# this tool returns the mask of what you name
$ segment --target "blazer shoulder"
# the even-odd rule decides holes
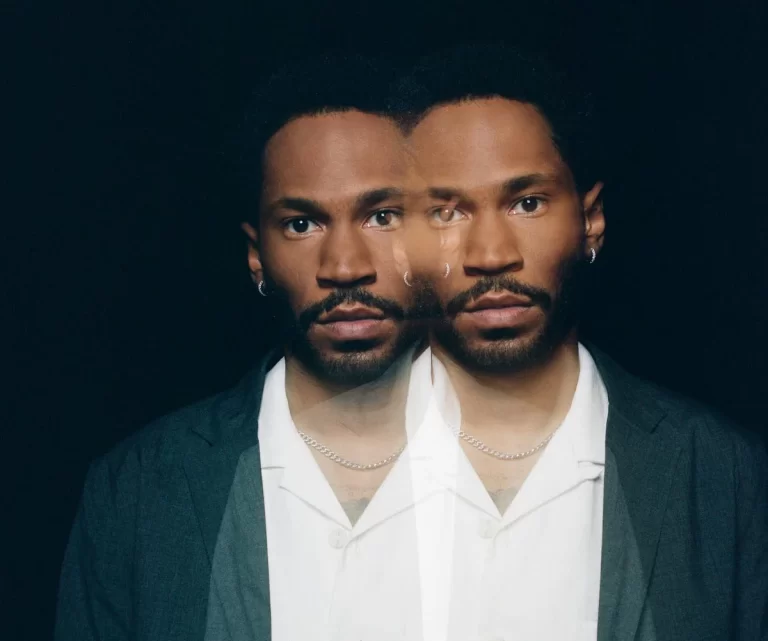
[[[693,439],[700,444],[718,449],[722,454],[731,454],[737,461],[765,451],[765,444],[760,436],[744,427],[718,410],[699,401],[651,383],[646,383],[648,389],[652,389],[658,403],[665,413],[665,423],[688,440]]]
[[[723,463],[731,470],[753,471],[757,473],[766,460],[765,444],[760,437],[708,405],[673,391],[629,372],[600,350],[592,347],[594,357],[607,388],[610,407],[630,423],[649,431],[661,431],[668,435],[694,458],[702,462],[712,462],[713,467],[720,467]]]
[[[249,398],[249,390],[253,393],[252,383],[247,377],[236,386],[171,412],[149,423],[121,441],[105,454],[97,458],[92,464],[92,468],[105,468],[111,476],[133,477],[151,471],[160,472],[178,467],[192,448],[210,446],[214,441],[227,439],[239,430],[252,414],[257,415],[258,407],[254,407]]]
[[[662,418],[657,428],[674,434],[676,439],[692,458],[711,470],[721,467],[729,470],[729,474],[738,484],[740,480],[749,484],[760,482],[768,470],[768,454],[765,441],[756,433],[747,429],[711,406],[646,380],[629,375],[634,382],[636,395],[645,405],[652,405]]]
[[[768,452],[764,439],[704,403],[658,388],[660,401],[668,411],[664,424],[682,436],[681,440],[689,461],[696,472],[697,490],[724,515],[727,511],[722,508],[731,504],[735,507],[738,537],[743,538],[749,530],[750,524],[762,532],[761,547],[768,543]],[[724,496],[729,497],[727,502],[722,501]]]

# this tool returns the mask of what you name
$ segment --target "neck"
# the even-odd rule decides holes
[[[434,353],[444,366],[461,407],[462,426],[480,438],[480,434],[493,435],[504,434],[514,439],[546,435],[560,424],[569,410],[579,376],[578,344],[575,335],[557,347],[547,360],[533,367],[520,371],[501,374],[486,374],[466,370],[439,346],[433,347]]]
[[[310,371],[299,361],[290,355],[286,356],[286,392],[291,415],[298,429],[320,436],[334,436],[350,432],[356,435],[385,434],[392,432],[402,433],[410,370],[414,352],[409,350],[394,363],[383,376],[369,383],[353,387],[336,385],[319,377]]]

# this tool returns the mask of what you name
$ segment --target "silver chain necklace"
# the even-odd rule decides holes
[[[505,461],[522,459],[535,453],[545,446],[552,438],[557,431],[557,427],[553,432],[548,435],[544,440],[533,448],[527,451],[511,454],[498,451],[489,447],[478,439],[461,430],[453,430],[456,435],[480,451],[496,458]]]
[[[356,463],[340,456],[332,450],[298,429],[298,434],[307,445],[315,449],[332,461],[349,469],[364,471],[377,469],[385,466],[398,458],[405,449],[406,443],[394,453],[388,457],[378,462],[367,464]],[[552,439],[557,430],[557,428],[537,445],[529,450],[512,454],[501,452],[490,447],[478,439],[461,430],[454,430],[456,435],[480,451],[501,460],[516,460],[528,457],[540,450]]]
[[[402,446],[393,454],[379,462],[368,464],[361,464],[350,461],[340,456],[308,435],[297,429],[298,434],[307,445],[317,450],[332,461],[349,469],[364,471],[377,469],[387,465],[399,457],[405,449],[407,443]]]

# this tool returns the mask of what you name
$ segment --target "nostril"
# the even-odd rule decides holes
[[[373,284],[376,280],[376,272],[363,274],[343,273],[320,275],[317,277],[317,281],[320,286],[326,288],[338,288],[343,289]]]

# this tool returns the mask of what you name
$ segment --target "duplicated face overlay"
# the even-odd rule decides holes
[[[602,184],[598,184],[583,197],[579,195],[570,172],[553,143],[548,123],[532,105],[496,98],[437,106],[416,126],[407,139],[413,168],[423,187],[409,209],[407,224],[411,238],[420,238],[429,249],[413,260],[416,271],[427,273],[444,314],[435,324],[433,334],[438,344],[468,368],[483,371],[513,371],[541,360],[566,338],[576,324],[579,283],[590,249],[601,240],[604,223],[601,209],[595,207]]]
[[[514,371],[538,362],[564,341],[576,325],[581,279],[591,247],[599,249],[605,224],[599,202],[600,182],[584,195],[578,193],[571,173],[554,144],[548,123],[532,105],[495,98],[437,106],[406,136],[387,118],[353,111],[299,118],[287,124],[269,141],[264,158],[265,177],[259,229],[246,228],[253,241],[249,260],[255,279],[265,278],[270,294],[281,301],[293,353],[321,376],[340,383],[361,384],[382,375],[418,337],[412,318],[430,316],[433,341],[466,367],[484,372]]]

